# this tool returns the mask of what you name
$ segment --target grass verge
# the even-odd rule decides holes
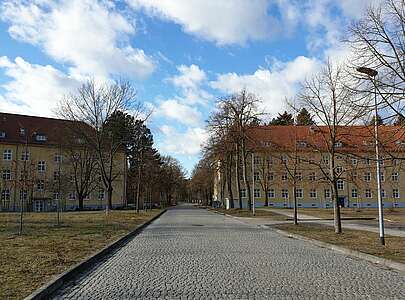
[[[23,236],[17,236],[19,215],[12,213],[0,213],[0,299],[20,299],[28,295],[56,275],[61,273],[73,265],[78,263],[93,253],[117,239],[125,235],[160,212],[160,209],[137,214],[133,211],[112,211],[106,216],[105,212],[67,212],[62,214],[62,225],[56,226],[56,213],[25,213],[24,218]]]
[[[333,227],[310,223],[302,223],[298,225],[288,224],[280,224],[271,226],[285,231],[328,243],[340,246],[361,252],[381,257],[395,261],[405,263],[405,238],[400,237],[386,236],[386,246],[379,245],[379,239],[378,234],[366,231],[351,230],[345,229],[342,234],[335,234]]]

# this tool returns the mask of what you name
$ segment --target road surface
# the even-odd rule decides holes
[[[167,212],[119,251],[69,286],[63,288],[54,298],[59,299],[405,299],[405,277],[398,273],[372,264],[368,262],[347,257],[341,254],[300,241],[282,236],[272,230],[242,223],[237,220],[200,209],[187,206],[180,206]]]

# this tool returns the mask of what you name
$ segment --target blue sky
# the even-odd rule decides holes
[[[157,148],[164,154],[169,154],[179,159],[187,170],[191,170],[200,156],[200,145],[206,140],[205,121],[214,107],[216,98],[245,88],[261,97],[263,109],[274,116],[285,108],[284,99],[295,95],[301,81],[318,70],[327,57],[339,61],[347,58],[349,51],[340,41],[348,24],[357,20],[368,4],[377,0],[138,0],[111,1],[107,0],[2,0],[0,6],[0,111],[46,116],[51,116],[61,97],[76,90],[85,79],[91,77],[101,81],[122,77],[132,81],[138,92],[138,100],[153,111],[149,124],[153,132]]]

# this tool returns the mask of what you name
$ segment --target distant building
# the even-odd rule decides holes
[[[266,197],[270,207],[293,207],[293,201],[294,181],[295,185],[298,207],[305,207],[324,208],[333,207],[331,187],[326,177],[330,171],[331,161],[328,149],[330,145],[327,139],[329,129],[325,127],[307,126],[259,126],[248,129],[248,157],[247,176],[252,196],[254,195],[256,206],[264,206]],[[340,175],[337,182],[339,205],[346,207],[377,207],[377,185],[374,134],[374,126],[353,126],[337,128],[336,154],[334,163],[335,171]],[[384,125],[379,127],[380,136],[382,196],[385,207],[405,207],[405,130],[397,126]],[[220,167],[221,163],[219,160],[214,185],[214,200],[225,202],[229,198],[226,177]],[[247,207],[247,188],[244,184],[241,174],[241,194],[244,207]],[[239,199],[234,176],[233,177],[232,188],[235,207],[239,207]]]
[[[0,114],[0,211],[18,211],[22,202],[26,211],[55,211],[59,202],[62,210],[73,210],[78,208],[78,200],[72,180],[69,176],[71,168],[66,158],[67,154],[65,147],[66,143],[66,126],[70,121],[58,119],[3,113]],[[126,203],[126,157],[124,152],[120,152],[116,159],[115,166],[118,175],[113,185],[113,207],[123,207]],[[84,209],[100,209],[105,207],[107,195],[99,175],[95,173],[94,177],[99,181],[91,192],[84,200]]]

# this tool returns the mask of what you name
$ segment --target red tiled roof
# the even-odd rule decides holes
[[[71,121],[59,119],[42,117],[24,115],[5,113],[0,113],[0,133],[5,132],[5,138],[0,138],[0,143],[25,143],[27,139],[29,144],[58,144],[62,142],[64,138],[64,134],[69,124],[73,124]],[[36,141],[36,135],[45,135],[47,139],[44,141]],[[25,129],[25,135],[20,133],[20,129]]]
[[[297,151],[312,151],[316,149],[323,151],[327,150],[328,141],[330,140],[329,127],[325,126],[284,126],[271,125],[267,126],[250,127],[247,132],[250,142],[250,147],[262,148],[265,147],[270,147],[274,150],[293,151],[297,144]],[[342,147],[337,149],[338,152],[351,152],[374,151],[374,126],[346,126],[337,128],[337,141],[342,143]],[[381,125],[379,128],[379,138],[382,148],[391,151],[405,151],[405,129],[399,126]]]

